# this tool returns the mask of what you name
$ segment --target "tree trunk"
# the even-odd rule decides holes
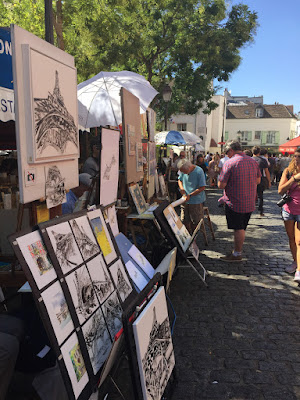
[[[57,35],[57,42],[58,47],[62,50],[65,50],[65,47],[63,35],[63,21],[62,4],[62,0],[57,0],[56,3],[56,13],[54,23],[55,30]]]

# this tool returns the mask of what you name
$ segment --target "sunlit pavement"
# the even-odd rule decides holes
[[[292,262],[287,239],[280,213],[280,209],[276,204],[279,198],[276,186],[264,193],[265,203],[265,217],[260,217],[257,211],[253,213],[247,229],[243,255],[246,259],[240,263],[223,263],[218,258],[232,250],[232,231],[228,231],[223,209],[217,207],[217,200],[221,195],[221,191],[216,189],[207,189],[209,211],[215,228],[216,240],[212,240],[208,231],[209,245],[205,246],[201,233],[196,240],[201,251],[199,259],[208,271],[207,289],[191,268],[180,268],[172,281],[170,295],[177,317],[173,338],[175,351],[178,382],[173,395],[173,400],[200,399],[233,399],[237,400],[256,399],[285,400],[300,399],[300,326],[299,322],[300,310],[300,288],[293,281],[293,276],[284,272],[285,267]]]

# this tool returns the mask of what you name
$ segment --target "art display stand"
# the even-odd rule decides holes
[[[143,400],[144,398],[142,390],[140,373],[137,358],[137,353],[133,330],[133,324],[152,298],[157,292],[158,289],[161,285],[161,277],[160,273],[156,273],[154,277],[149,282],[147,286],[141,291],[136,299],[128,307],[123,314],[123,326],[126,345],[128,353],[131,377],[135,400]],[[165,394],[171,392],[172,388],[171,382],[176,380],[175,368],[170,379],[163,398],[168,400],[169,396]]]
[[[159,206],[159,207],[154,210],[154,215],[157,221],[161,228],[161,232],[165,237],[172,245],[177,247],[179,253],[184,259],[188,265],[188,266],[192,268],[199,278],[204,284],[207,287],[206,279],[207,273],[205,268],[199,260],[195,258],[190,258],[190,253],[189,248],[192,244],[196,237],[200,229],[201,221],[200,222],[193,233],[191,242],[189,243],[189,247],[184,251],[180,245],[178,240],[166,219],[166,218],[163,212],[166,207],[170,205],[168,201],[163,201]],[[201,268],[202,276],[199,272],[194,265]]]

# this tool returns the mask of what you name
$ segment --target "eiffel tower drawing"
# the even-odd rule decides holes
[[[35,129],[36,147],[38,155],[41,155],[46,147],[51,146],[56,149],[56,151],[64,155],[66,148],[68,142],[72,142],[77,149],[78,147],[78,130],[75,124],[74,119],[65,106],[63,97],[60,91],[59,82],[59,75],[57,70],[55,73],[55,84],[53,93],[48,92],[48,98],[34,98],[34,109]]]
[[[81,229],[75,219],[72,222],[72,227],[78,246],[82,253],[84,258],[87,259],[91,257],[99,252],[99,249],[97,245],[90,238],[85,232],[84,228],[82,226]]]

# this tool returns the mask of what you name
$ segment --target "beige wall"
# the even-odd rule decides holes
[[[252,141],[249,141],[248,146],[259,145],[261,144],[260,140],[254,140],[254,131],[275,131],[279,132],[279,143],[269,144],[274,147],[277,147],[281,144],[285,143],[290,138],[294,137],[296,129],[296,119],[282,118],[283,119],[272,118],[266,119],[260,118],[262,119],[227,119],[225,123],[225,131],[228,132],[228,140],[236,139],[238,135],[237,134],[238,131],[252,131]],[[268,146],[268,143],[264,144]]]

